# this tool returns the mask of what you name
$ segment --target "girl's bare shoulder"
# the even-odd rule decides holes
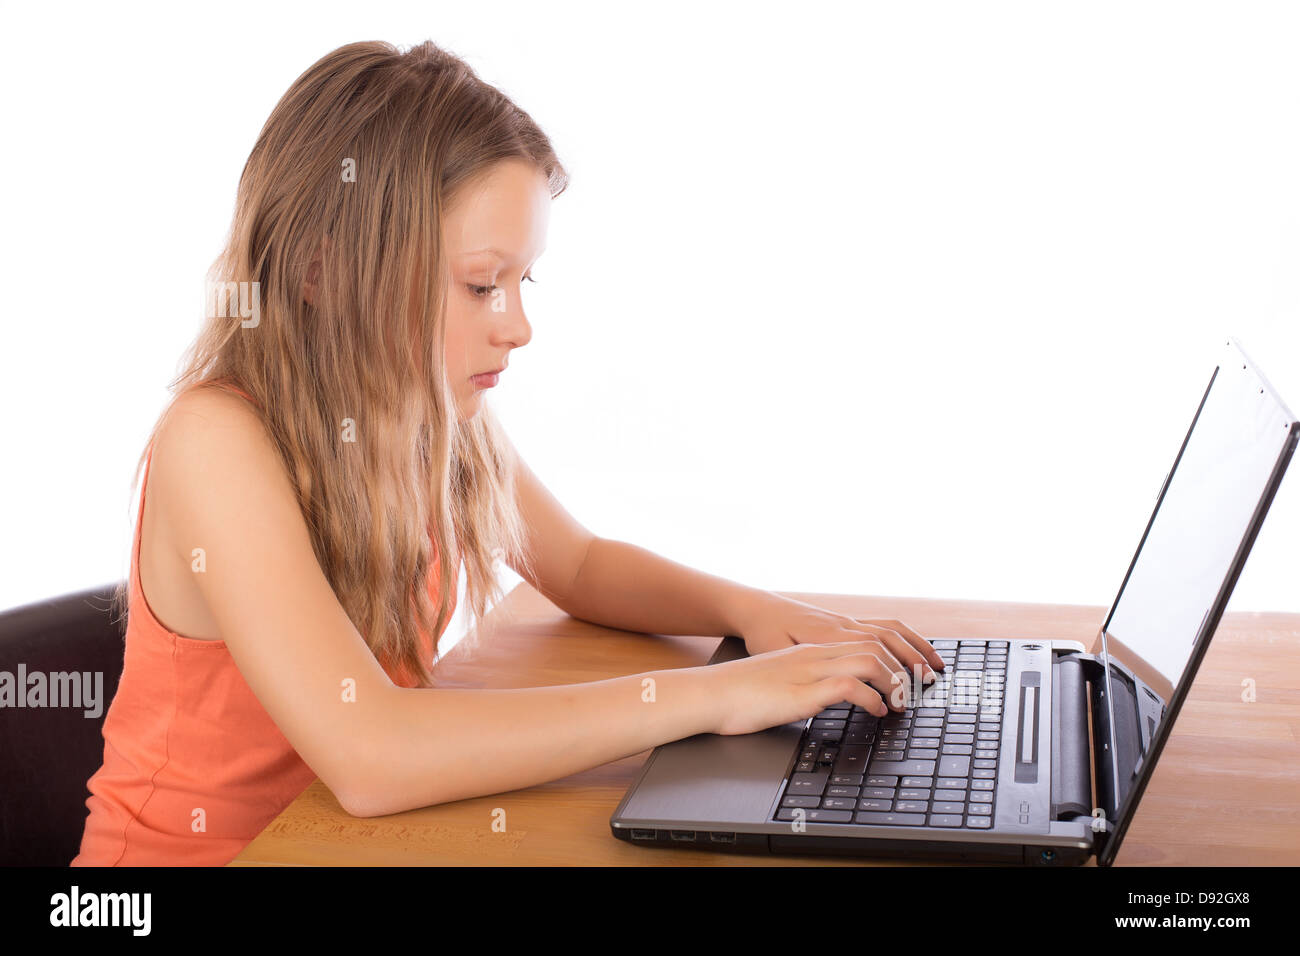
[[[204,511],[229,513],[246,486],[274,477],[263,455],[250,452],[266,441],[261,420],[248,402],[228,390],[202,387],[189,389],[170,403],[154,437],[144,501],[139,564],[141,582],[154,615],[169,631],[194,640],[219,640],[222,636],[192,573],[191,558],[197,535],[203,536]],[[237,469],[239,478],[223,478],[214,471],[233,466]],[[243,460],[235,464],[229,460],[233,455]]]
[[[165,412],[154,439],[150,465],[149,492],[152,501],[164,512],[195,492],[208,496],[225,492],[236,495],[251,482],[273,481],[284,473],[262,418],[251,403],[228,389],[202,386],[188,389],[173,400]]]

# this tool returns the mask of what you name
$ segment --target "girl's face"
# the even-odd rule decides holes
[[[514,158],[498,162],[489,172],[460,191],[444,217],[443,236],[449,275],[444,346],[447,372],[462,422],[477,415],[491,380],[475,377],[505,368],[512,350],[530,342],[531,328],[525,316],[521,292],[533,264],[545,249],[551,198],[545,175],[534,165]]]

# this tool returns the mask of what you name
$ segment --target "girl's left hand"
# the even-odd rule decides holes
[[[892,670],[910,677],[919,671],[923,684],[935,679],[934,669],[942,670],[945,664],[931,644],[899,620],[859,619],[765,591],[762,601],[754,604],[740,630],[750,655],[786,648],[799,643],[830,643],[879,639],[882,649],[878,656]]]

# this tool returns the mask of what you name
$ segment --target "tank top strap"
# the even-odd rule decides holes
[[[240,395],[260,410],[261,405],[251,394],[228,380],[220,378],[215,378],[197,384],[193,387],[198,387],[201,385],[210,385],[223,388],[234,392]]]
[[[143,591],[139,567],[139,561],[142,544],[145,495],[152,457],[153,446],[152,441],[147,449],[141,477],[136,510],[135,526],[133,535],[128,584],[132,599]]]

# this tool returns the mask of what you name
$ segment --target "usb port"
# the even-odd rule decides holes
[[[733,832],[710,832],[710,840],[712,843],[725,844],[734,844],[736,841],[736,834]]]
[[[652,829],[634,829],[631,830],[631,838],[634,840],[648,840],[652,841],[657,839],[657,832]]]
[[[683,842],[695,842],[697,838],[696,831],[674,830],[670,830],[670,836],[671,840]]]

